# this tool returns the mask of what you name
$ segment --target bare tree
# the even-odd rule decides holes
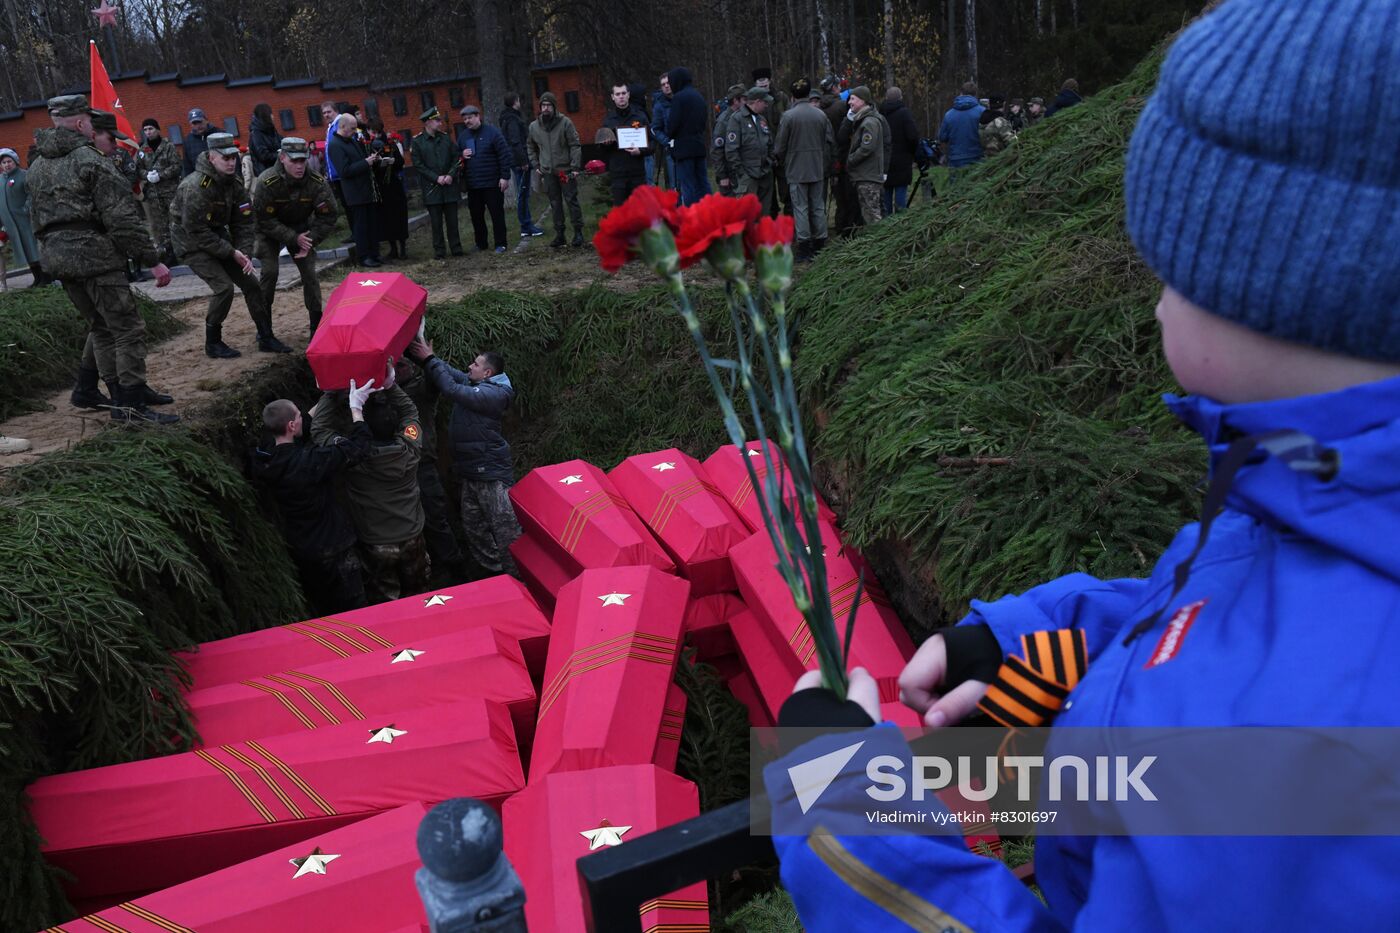
[[[964,24],[968,57],[968,66],[967,70],[970,78],[974,82],[978,80],[978,53],[976,29],[976,0],[966,0]]]

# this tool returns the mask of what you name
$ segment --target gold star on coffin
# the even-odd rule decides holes
[[[406,648],[394,653],[390,663],[412,662],[425,652],[421,650]]]
[[[100,27],[116,27],[116,16],[118,12],[117,8],[109,5],[107,0],[102,0],[99,7],[90,11],[92,15],[96,16]]]
[[[338,854],[323,854],[321,847],[317,847],[308,855],[301,858],[293,858],[288,861],[298,869],[293,876],[293,880],[309,874],[323,875],[327,874],[326,866],[332,861],[342,856]]]
[[[625,606],[625,599],[629,598],[632,594],[610,593],[596,597],[602,602],[603,607],[615,605],[620,606]]]
[[[407,734],[407,730],[402,730],[395,728],[393,724],[369,730],[370,737],[365,744],[381,743],[388,744],[392,744],[395,738],[402,736]]]
[[[362,287],[372,287],[382,284],[380,281],[370,279],[358,281],[358,285]]]
[[[653,469],[659,472],[664,472],[670,470],[675,470],[676,466],[675,462],[662,462],[652,466]]]
[[[455,597],[448,595],[436,594],[424,600],[424,606],[429,607],[445,605],[447,601]]]
[[[633,826],[614,826],[607,819],[603,819],[597,828],[588,830],[580,831],[580,835],[588,839],[590,851],[606,846],[615,846],[621,844],[623,834],[630,830]]]
[[[564,485],[571,485],[583,482],[581,475],[570,475],[562,478],[559,482]]]

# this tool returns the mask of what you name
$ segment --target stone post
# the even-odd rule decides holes
[[[503,852],[502,824],[496,813],[484,803],[470,798],[454,798],[438,804],[423,818],[417,833],[417,847],[424,866],[414,876],[433,933],[527,933],[524,910],[525,896],[521,882]]]

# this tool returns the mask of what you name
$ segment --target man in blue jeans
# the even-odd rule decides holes
[[[512,158],[511,175],[516,191],[516,209],[522,238],[544,235],[545,231],[533,223],[530,207],[531,181],[526,145],[528,125],[521,112],[522,104],[519,93],[511,92],[504,97],[504,107],[498,119],[498,124],[510,149]]]
[[[676,171],[676,179],[682,205],[692,205],[711,192],[706,167],[706,157],[708,148],[707,117],[708,106],[702,94],[692,86],[691,72],[686,68],[677,66],[667,74],[672,91],[671,105],[666,122],[666,135],[669,139],[669,147]]]

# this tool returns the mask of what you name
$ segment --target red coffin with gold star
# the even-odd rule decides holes
[[[680,646],[689,582],[651,567],[636,566],[586,570],[561,590],[554,618],[554,629],[540,695],[538,719],[529,775],[534,782],[551,772],[653,762]]]
[[[525,661],[534,674],[542,669],[551,626],[522,583],[508,576],[498,576],[467,584],[425,593],[334,616],[313,619],[206,643],[194,651],[177,655],[190,674],[196,689],[238,682],[270,672],[404,647],[410,642],[485,625],[519,641]]]
[[[676,567],[649,530],[603,472],[585,461],[575,460],[534,469],[511,488],[510,496],[523,530],[557,559],[574,577],[583,568],[641,565],[651,565],[671,573]]]
[[[306,355],[319,387],[324,390],[347,389],[352,379],[361,386],[372,378],[381,386],[386,375],[386,364],[397,360],[419,329],[426,307],[427,291],[404,274],[365,270],[349,275],[329,296],[322,319],[307,348]]]
[[[558,553],[556,549],[548,548],[531,534],[526,533],[519,536],[508,547],[523,581],[542,609],[552,615],[559,590],[572,579],[581,569],[576,561]]]
[[[474,796],[496,807],[525,783],[509,716],[505,707],[481,699],[428,707],[421,707],[316,730],[208,747],[197,751],[41,778],[29,787],[30,813],[43,840],[45,858],[74,877],[68,892],[78,899],[167,887],[411,801],[434,802],[456,796]]]
[[[192,690],[185,698],[203,745],[212,746],[285,733],[312,730],[354,721],[366,722],[385,712],[476,698],[498,702],[509,708],[520,747],[528,747],[535,726],[536,694],[517,642],[492,628],[476,627],[420,641],[405,642],[405,646],[302,667],[269,672],[234,683]]]
[[[790,590],[776,568],[777,557],[766,531],[759,532],[730,552],[743,600],[772,635],[781,652],[797,661],[797,672],[817,667],[815,647],[805,621],[793,603]],[[898,677],[915,647],[873,575],[865,575],[849,656],[848,669],[863,665],[878,682],[882,704],[898,704]],[[838,631],[844,636],[846,620],[855,597],[859,580],[857,565],[847,556],[834,525],[823,522],[821,526],[828,588]]]
[[[751,531],[763,530],[764,526],[758,496],[744,464],[745,457],[750,461],[762,485],[766,482],[767,470],[761,442],[755,440],[747,443],[743,455],[733,444],[720,447],[702,464],[705,473],[724,498],[739,515]],[[821,520],[835,523],[836,515],[818,494],[818,515]],[[769,441],[770,458],[776,466],[783,464],[783,455],[776,445]],[[786,480],[784,498],[792,502],[794,495],[790,480]]]
[[[508,800],[503,810],[505,850],[527,893],[526,916],[529,929],[556,933],[584,933],[585,924],[576,864],[579,858],[607,846],[625,844],[645,834],[699,815],[698,794],[693,783],[648,764],[552,774]],[[641,927],[644,933],[699,933],[710,930],[706,885],[702,882],[641,905]]]
[[[425,929],[426,918],[413,879],[421,864],[416,847],[416,831],[429,807],[417,801],[329,832],[307,834],[305,840],[121,904],[52,929],[80,933],[123,931],[134,933],[269,933],[273,931],[314,930],[383,933]]]
[[[745,610],[744,602],[736,595],[731,593],[718,593],[691,599],[687,607],[684,625],[684,640],[686,645],[695,649],[697,660],[708,661],[735,652],[735,644],[730,628],[730,619],[736,614]]]
[[[748,537],[750,530],[710,481],[699,462],[673,447],[654,453],[630,456],[606,475],[659,541],[684,576],[691,580],[693,595],[700,596],[737,589],[727,555],[730,548]]]

